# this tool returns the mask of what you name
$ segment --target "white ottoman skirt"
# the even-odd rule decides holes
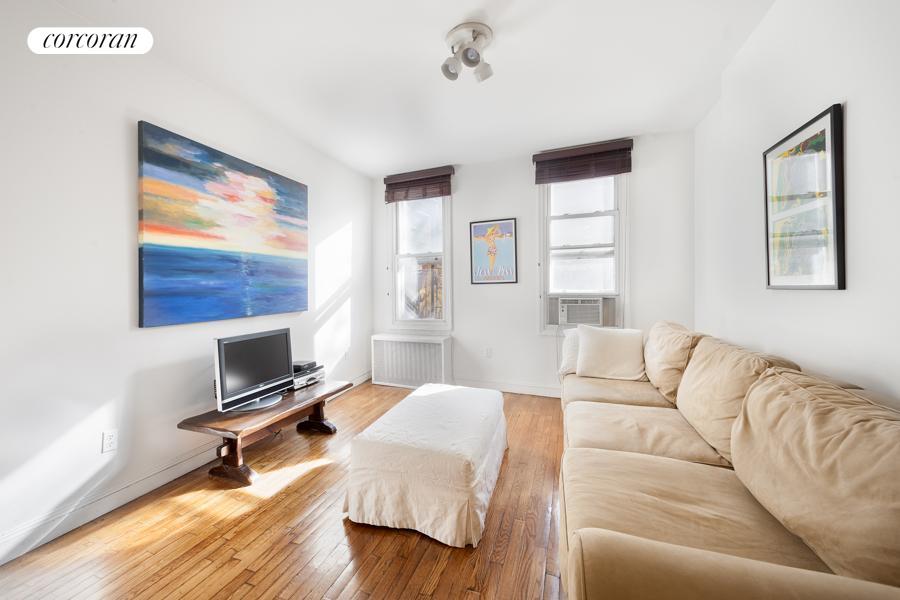
[[[416,530],[445,544],[457,547],[476,546],[482,535],[488,506],[507,445],[507,429],[502,395],[499,391],[428,383],[417,389],[352,440],[349,480],[344,508],[353,522]]]

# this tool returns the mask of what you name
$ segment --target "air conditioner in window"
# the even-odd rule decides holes
[[[564,325],[583,324],[602,325],[602,298],[559,298],[559,324]]]

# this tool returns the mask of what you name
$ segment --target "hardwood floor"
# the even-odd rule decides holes
[[[557,399],[505,393],[505,409],[509,431],[509,446],[487,517],[485,533],[477,549],[448,547],[416,532],[353,524],[341,513],[349,453],[349,440],[406,395],[409,390],[364,384],[328,404],[328,417],[339,427],[336,435],[297,434],[292,430],[248,448],[245,458],[260,475],[252,487],[234,488],[207,475],[208,464],[1,567],[0,594],[3,598],[144,599],[171,598],[392,598],[559,598],[557,555],[557,484],[562,445],[561,409]]]

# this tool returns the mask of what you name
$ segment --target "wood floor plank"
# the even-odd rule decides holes
[[[366,384],[351,390],[328,405],[327,412],[339,431],[332,436],[284,431],[247,449],[245,459],[260,475],[252,487],[240,488],[207,476],[208,464],[0,567],[0,594],[5,599],[58,599],[131,598],[135,599],[184,598],[203,600],[231,598],[431,599],[560,598],[557,552],[559,463],[562,451],[562,415],[558,399],[516,394],[504,394],[509,442],[478,548],[451,548],[416,532],[350,523],[342,511],[350,454],[350,440],[410,392],[404,389]]]

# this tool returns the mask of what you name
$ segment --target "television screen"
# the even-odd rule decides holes
[[[288,387],[293,381],[293,371],[289,329],[284,329],[255,334],[219,339],[217,351],[217,399],[219,403],[219,410],[228,410]]]

